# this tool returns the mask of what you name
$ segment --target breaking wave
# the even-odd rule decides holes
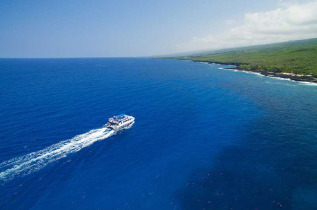
[[[105,139],[114,134],[114,131],[108,129],[104,127],[103,128],[95,129],[83,134],[74,137],[70,139],[59,142],[44,149],[11,159],[7,161],[0,163],[0,181],[7,181],[12,179],[18,176],[22,176],[30,174],[40,169],[53,162],[65,157],[70,154],[78,151],[92,144],[97,141]]]

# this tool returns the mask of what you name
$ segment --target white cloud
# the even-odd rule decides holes
[[[203,37],[195,37],[190,41],[179,46],[179,49],[183,51],[198,50],[245,46],[260,44],[264,44],[285,41],[317,37],[317,0],[304,3],[281,3],[279,8],[270,11],[254,13],[246,13],[242,24],[232,28],[225,33],[217,34],[213,34]]]

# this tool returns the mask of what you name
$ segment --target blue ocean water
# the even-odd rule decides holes
[[[89,58],[83,59],[0,59],[0,209],[228,209],[317,209],[317,86],[227,70],[218,70],[224,66],[173,60],[163,60],[143,58]],[[121,113],[132,115],[137,119],[133,127],[103,140],[99,131],[108,118]]]

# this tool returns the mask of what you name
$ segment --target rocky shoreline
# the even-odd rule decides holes
[[[262,70],[257,70],[245,69],[239,68],[240,63],[221,63],[206,61],[201,61],[191,60],[189,61],[197,62],[201,62],[211,64],[228,65],[232,65],[235,67],[229,68],[224,68],[222,69],[234,70],[238,71],[255,73],[260,74],[264,76],[271,77],[275,77],[280,78],[287,79],[300,82],[314,83],[317,84],[317,79],[310,75],[303,75],[292,73],[277,72],[273,72]]]

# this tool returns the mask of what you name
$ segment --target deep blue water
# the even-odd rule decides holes
[[[93,59],[0,59],[0,209],[231,209],[317,209],[317,86],[309,85],[228,70],[218,70],[222,66],[182,61],[139,58],[97,58]],[[137,119],[133,127],[101,141],[96,141],[95,129],[100,129],[109,117],[122,113],[132,115]],[[75,138],[83,139],[77,151],[67,148],[57,155],[61,146],[66,145],[80,134],[86,135]],[[90,145],[84,145],[89,141],[95,142]]]

